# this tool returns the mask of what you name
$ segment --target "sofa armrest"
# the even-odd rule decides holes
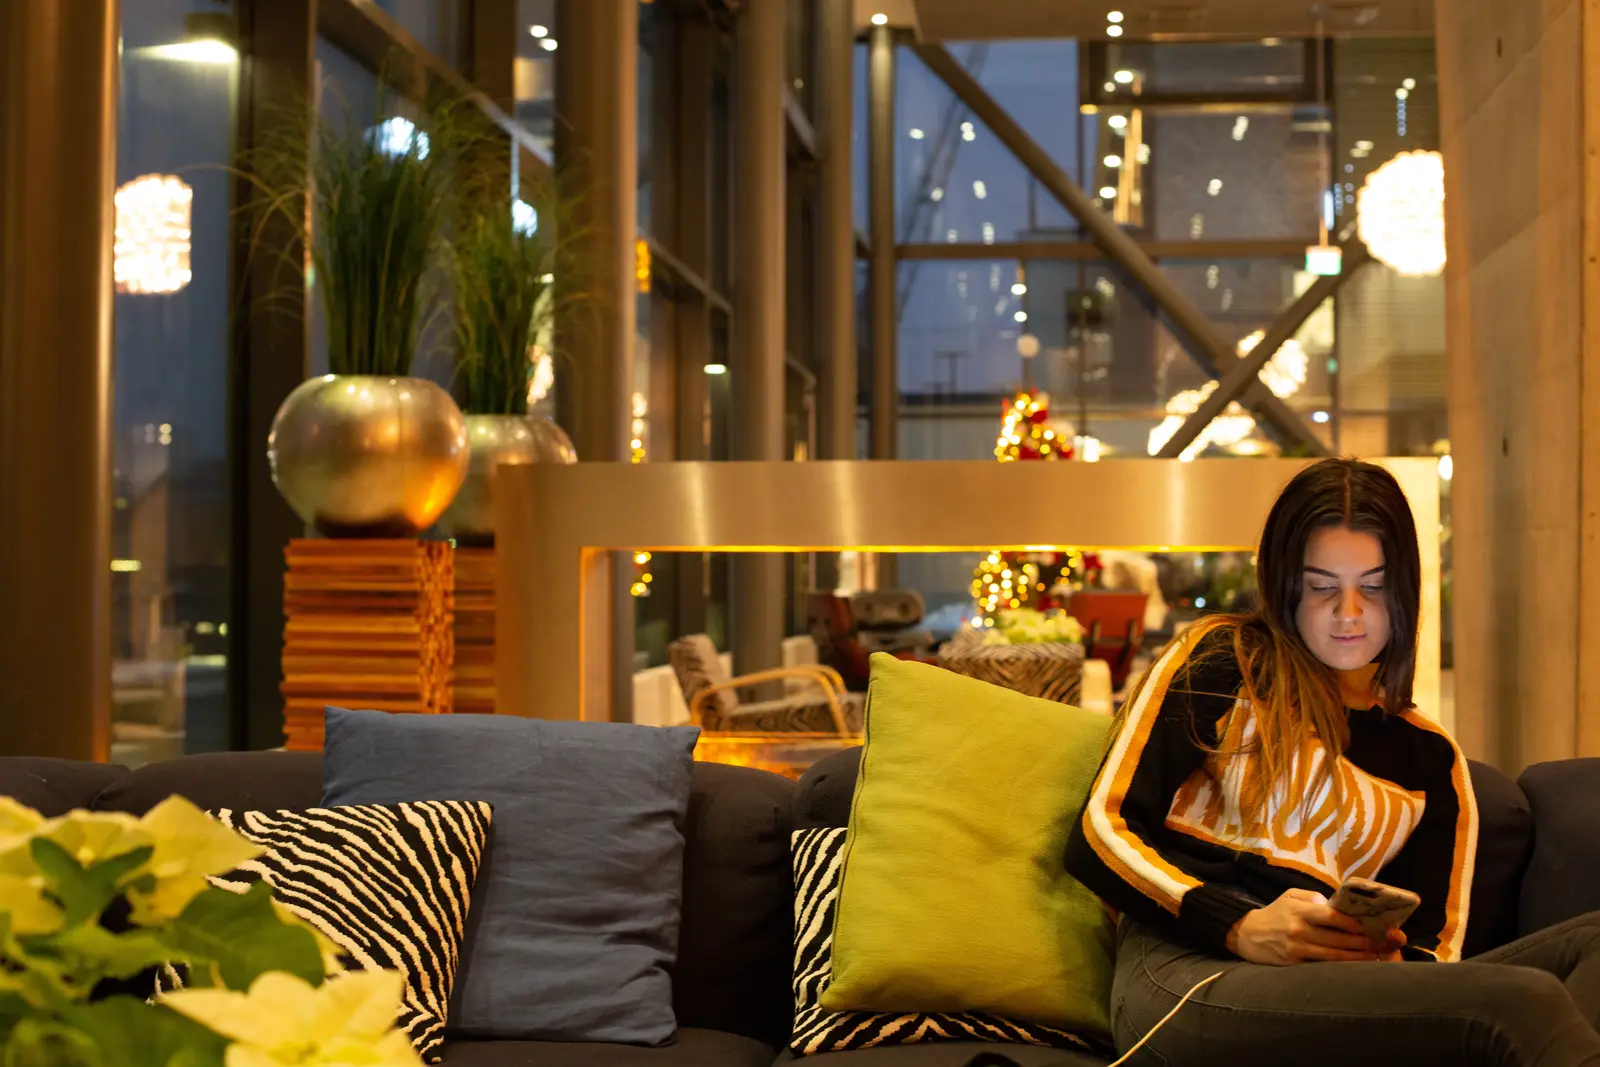
[[[1519,934],[1525,935],[1600,908],[1600,803],[1600,758],[1579,758],[1536,764],[1524,772],[1518,782],[1530,803],[1534,822],[1533,849],[1521,887],[1518,922]]]
[[[124,779],[130,772],[125,766],[45,757],[18,756],[0,758],[0,796],[10,797],[49,818],[57,817],[75,809],[91,809],[103,791]]]

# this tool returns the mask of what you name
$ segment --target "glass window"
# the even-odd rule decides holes
[[[231,20],[231,4],[197,3],[161,6],[124,5],[117,161],[119,221],[147,245],[148,258],[120,249],[115,304],[113,430],[113,762],[133,763],[230,747],[232,731],[225,686],[231,604],[229,395],[230,329],[231,180],[224,169],[231,161],[238,85],[238,54],[218,41],[217,14]]]
[[[464,0],[377,0],[377,5],[387,13],[422,46],[451,66],[459,69],[465,66],[466,53]]]
[[[553,153],[555,86],[555,74],[559,56],[555,17],[557,0],[517,0],[517,44],[514,75],[516,120],[542,144],[548,157]]]
[[[854,214],[857,230],[865,235],[869,230],[869,142],[868,138],[870,107],[869,86],[869,47],[863,43],[858,43],[854,50],[853,106],[854,110],[852,157],[854,190]]]
[[[1142,95],[1196,95],[1243,98],[1262,95],[1315,95],[1314,72],[1307,70],[1307,50],[1305,41],[1274,39],[1270,41],[1223,42],[1105,42],[1103,66],[1096,62],[1094,73],[1105,79],[1095,95],[1103,99],[1128,99]]]
[[[816,0],[792,0],[787,6],[787,29],[785,35],[786,57],[786,71],[789,81],[789,89],[806,114],[814,114],[815,47],[816,43],[815,31],[817,17]]]

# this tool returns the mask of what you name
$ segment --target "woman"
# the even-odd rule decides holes
[[[1268,517],[1258,555],[1259,607],[1249,614],[1208,619],[1171,646],[1145,676],[1120,713],[1112,745],[1068,848],[1067,868],[1121,915],[1112,1008],[1116,1042],[1126,1052],[1203,980],[1218,973],[1150,1041],[1133,1061],[1193,1065],[1495,1064],[1550,1067],[1600,1063],[1600,918],[1586,916],[1460,964],[1476,846],[1477,813],[1466,762],[1450,737],[1412,704],[1420,578],[1416,531],[1407,501],[1391,474],[1371,464],[1335,458],[1308,467],[1287,486]],[[1418,893],[1422,903],[1402,927],[1376,942],[1327,902],[1341,883],[1355,875]]]

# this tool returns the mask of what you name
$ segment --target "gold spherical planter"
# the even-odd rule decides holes
[[[275,483],[294,511],[326,537],[415,537],[434,523],[450,504],[466,477],[469,454],[465,420],[452,398],[439,386],[423,379],[328,375],[304,382],[286,399],[276,415],[268,442],[268,455]]]
[[[483,545],[493,544],[494,534],[491,485],[494,467],[502,463],[573,463],[578,459],[570,440],[557,424],[548,419],[513,415],[467,415],[465,419],[470,450],[470,458],[466,480],[439,524],[443,533],[464,544]]]

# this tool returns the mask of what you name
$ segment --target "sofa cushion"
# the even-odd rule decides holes
[[[857,745],[820,759],[805,772],[795,787],[793,797],[793,829],[799,830],[848,826],[863,749]]]
[[[801,1062],[808,1067],[901,1067],[965,1067],[977,1056],[1002,1056],[1021,1067],[1107,1067],[1108,1059],[1086,1052],[1008,1045],[997,1049],[994,1044],[961,1042],[935,1045],[891,1046],[799,1057],[786,1052],[777,1059],[778,1064]]]
[[[1479,814],[1478,838],[1463,957],[1470,957],[1512,941],[1517,937],[1518,903],[1524,873],[1533,845],[1533,818],[1529,802],[1520,787],[1502,772],[1485,764],[1469,760],[1469,770]]]
[[[480,1040],[454,1040],[447,1043],[443,1062],[450,1067],[769,1067],[773,1058],[773,1049],[753,1039],[712,1030],[689,1028],[679,1030],[670,1044],[650,1049],[618,1044]]]
[[[669,969],[676,958],[683,886],[684,823],[698,728],[526,719],[508,716],[397,715],[332,708],[326,719],[324,806],[430,799],[483,800],[495,805],[491,845],[475,893],[450,1027],[470,1036],[530,1040],[601,1041],[653,1045],[668,1041],[676,1028]]]
[[[1521,885],[1518,934],[1526,935],[1600,908],[1600,806],[1594,802],[1600,795],[1600,758],[1583,758],[1538,764],[1527,769],[1517,781],[1530,803],[1534,823],[1533,848]]]
[[[1113,931],[1103,906],[1064,866],[1066,844],[1105,751],[1110,721],[1104,716],[881,653],[873,655],[865,746],[846,842],[833,937],[832,978],[819,997],[826,1011],[978,1012],[1085,1033],[1108,1034]]]
[[[406,977],[398,1022],[426,1063],[438,1062],[476,877],[487,846],[493,810],[486,802],[426,801],[413,803],[267,811],[216,810],[212,816],[267,851],[232,871],[209,879],[213,884],[242,894],[259,881],[267,882],[279,902],[342,949],[345,967],[354,970],[393,969]]]
[[[673,970],[673,1003],[679,1027],[714,1029],[756,1038],[776,1048],[787,1041],[792,1017],[789,982],[792,889],[789,868],[789,826],[792,783],[777,775],[748,768],[695,762],[685,826],[682,920],[677,963]]]
[[[172,794],[181,795],[206,811],[227,808],[249,810],[305,809],[319,806],[322,790],[322,754],[315,752],[260,751],[192,755],[142,766],[111,783],[100,795],[95,805],[98,810],[121,811],[141,815]]]
[[[832,942],[846,828],[817,828],[793,833],[793,864],[796,896],[794,910],[794,1031],[789,1043],[790,1052],[809,1056],[827,1052],[853,1050],[908,1043],[964,1043],[972,1041],[1008,1044],[1027,1044],[1087,1051],[1089,1044],[1071,1033],[987,1014],[849,1011],[834,1013],[824,1010],[820,999],[832,976]]]
[[[93,807],[97,796],[104,790],[130,773],[125,766],[53,758],[20,756],[0,758],[0,796],[10,797],[50,819],[75,809]]]

